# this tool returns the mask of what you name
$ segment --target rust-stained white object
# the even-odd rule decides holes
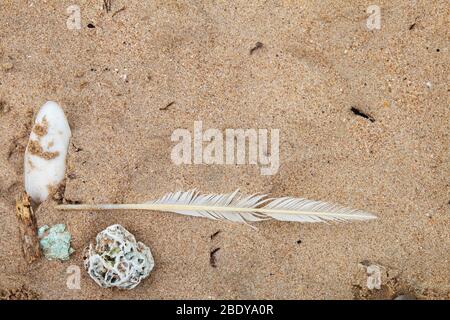
[[[24,160],[24,178],[26,192],[35,203],[40,203],[46,200],[49,195],[55,190],[64,178],[66,158],[71,132],[69,125],[63,110],[56,102],[48,101],[42,106],[37,115],[35,121],[26,150]]]

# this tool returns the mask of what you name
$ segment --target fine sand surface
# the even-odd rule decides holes
[[[69,299],[172,299],[176,298],[229,299],[281,299],[390,298],[406,292],[424,299],[448,299],[450,290],[449,140],[448,73],[448,1],[322,1],[182,1],[113,1],[110,13],[102,9],[102,0],[0,1],[0,289],[2,297]],[[28,266],[21,254],[14,204],[23,187],[23,156],[34,115],[47,99],[56,101],[64,108],[73,132],[68,157],[66,187],[60,199],[46,201],[36,213],[39,225],[65,223],[73,237],[74,254],[67,262],[41,260]],[[248,226],[158,212],[123,211],[107,212],[63,212],[53,209],[58,202],[113,203],[141,202],[173,191],[195,188],[203,192],[225,193],[240,188],[243,193],[270,193],[274,196],[294,196],[334,202],[378,214],[378,221],[337,224],[258,223],[256,231]],[[196,120],[202,120],[204,128],[253,128],[280,129],[280,169],[275,175],[263,176],[256,165],[174,165],[171,160],[171,133],[178,128],[192,129]],[[157,265],[149,277],[132,291],[101,289],[81,270],[81,290],[69,290],[66,285],[68,266],[82,266],[83,250],[101,229],[118,222],[151,248]],[[382,270],[381,290],[367,291],[366,264],[377,264]],[[80,5],[82,27],[79,31],[66,28],[67,6]],[[371,3],[381,7],[381,30],[368,30],[366,9]],[[354,107],[369,116],[369,120],[350,111]],[[215,267],[211,266],[210,254],[215,248]],[[260,41],[263,47],[249,52]]]

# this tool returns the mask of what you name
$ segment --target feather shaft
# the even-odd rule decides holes
[[[325,217],[327,216],[336,218],[337,214],[332,212],[319,212],[300,210],[274,209],[258,208],[234,207],[211,206],[199,205],[193,205],[189,204],[185,205],[167,204],[160,204],[144,203],[142,204],[100,204],[96,205],[84,204],[73,205],[73,204],[55,206],[57,209],[64,210],[94,210],[140,210],[163,211],[200,211],[235,212],[243,212],[267,214],[275,215],[279,214],[286,215],[301,215]],[[369,214],[348,214],[342,213],[337,216],[341,218],[359,219],[373,219],[377,217]]]

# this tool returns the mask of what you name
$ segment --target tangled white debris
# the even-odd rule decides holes
[[[132,289],[138,285],[141,281],[149,275],[154,266],[154,261],[150,249],[144,244],[136,241],[135,237],[123,227],[118,224],[110,226],[99,233],[96,237],[96,245],[91,244],[88,249],[85,256],[85,267],[92,279],[103,288],[116,287],[123,289]]]

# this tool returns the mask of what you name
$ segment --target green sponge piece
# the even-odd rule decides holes
[[[45,225],[39,228],[38,233],[40,240],[40,246],[43,253],[45,257],[49,260],[60,260],[64,261],[68,260],[70,255],[75,251],[70,247],[71,237],[70,233],[66,229],[65,224],[57,224],[51,227]]]

